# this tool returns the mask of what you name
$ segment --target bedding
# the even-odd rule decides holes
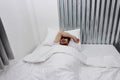
[[[120,56],[119,52],[117,52],[117,51],[113,45],[93,45],[85,44],[87,45],[82,45],[82,49],[83,51],[81,52],[87,56],[86,64],[90,64],[89,65],[85,65],[81,66],[81,68],[79,72],[79,79],[82,80],[120,80],[120,65],[119,67],[120,63],[119,64],[120,60],[119,61]]]
[[[57,45],[53,45],[55,46],[50,48],[50,52],[47,52],[51,54],[52,52],[52,57],[50,54],[50,58],[44,58],[39,56],[39,50],[37,47],[37,51],[35,51],[38,55],[38,56],[43,59],[35,58],[37,57],[36,55],[35,53],[32,54],[35,54],[35,55],[29,56],[27,56],[28,58],[25,57],[22,61],[19,62],[8,70],[9,71],[5,71],[0,77],[0,80],[79,80],[78,74],[79,74],[78,70],[80,65],[82,65],[81,62],[84,61],[84,55],[80,56],[80,55],[77,50],[71,47]],[[54,51],[51,50],[54,49]],[[45,62],[42,61],[45,60]],[[47,46],[46,48],[48,48]],[[53,54],[54,52],[54,56]]]
[[[8,69],[9,70],[4,71],[0,76],[0,80],[120,80],[120,67],[115,67],[111,66],[109,67],[105,65],[104,66],[104,67],[92,65],[88,65],[87,63],[88,59],[91,59],[96,57],[111,56],[115,55],[116,58],[119,58],[119,54],[112,45],[82,45],[82,51],[77,54],[76,53],[77,49],[71,49],[71,47],[67,48],[64,48],[64,49],[68,50],[68,49],[72,50],[70,52],[72,53],[65,53],[65,50],[62,51],[63,52],[58,51],[53,54],[46,60],[42,62],[25,62],[24,59],[26,58],[24,58],[16,64]],[[34,54],[37,53],[37,54],[39,53],[39,49],[43,50],[43,52],[49,48],[52,48],[49,46],[40,46],[35,50]],[[88,58],[83,59],[79,59],[80,55],[79,54],[82,54]],[[56,50],[59,47],[61,47],[60,51],[64,47],[58,46],[60,45],[54,45],[57,47]],[[75,54],[78,56],[73,55]],[[42,55],[42,53],[39,54]],[[85,63],[86,63],[87,64],[82,64]],[[96,64],[95,62],[94,64]],[[97,50],[99,51],[96,51]],[[85,59],[85,62],[84,61]]]
[[[85,55],[86,55],[87,58],[86,63],[88,65],[99,67],[120,67],[120,55],[118,51],[117,51],[113,45],[84,45],[82,46],[83,50],[81,53]]]
[[[47,35],[45,39],[42,44],[42,45],[51,46],[55,44],[53,43],[56,36],[59,31],[55,29],[48,28]],[[81,50],[81,40],[79,43],[75,43],[71,38],[69,45],[67,45],[75,48],[79,50],[80,52]],[[73,30],[64,31],[67,32],[75,36],[80,39],[80,29],[77,29]]]
[[[80,70],[79,77],[80,80],[120,80],[120,68],[102,68],[98,67],[86,66],[82,66]]]
[[[71,40],[68,46],[70,46],[75,48],[79,50],[80,52],[82,50],[81,45],[81,39],[79,43],[76,43],[72,40]],[[80,39],[80,29],[77,29],[73,30],[64,31],[67,32],[75,36]]]
[[[79,61],[83,63],[85,63],[86,59],[86,56],[83,54],[79,53],[79,51],[75,48],[69,46],[57,45],[52,45],[54,46],[50,46],[48,49],[48,46],[46,50],[43,50],[44,47],[39,49],[31,54],[27,56],[23,59],[25,62],[36,63],[43,62],[50,58],[52,55],[60,53],[58,54],[64,54],[72,56]]]

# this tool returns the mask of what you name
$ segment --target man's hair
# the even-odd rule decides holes
[[[61,39],[64,39],[62,38],[67,39],[68,39],[68,44],[70,42],[71,38],[69,37],[63,37],[62,35]]]

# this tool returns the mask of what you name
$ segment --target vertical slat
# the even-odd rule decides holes
[[[90,43],[90,38],[89,34],[90,36],[89,31],[89,22],[90,24],[89,20],[90,8],[90,0],[87,0],[86,5],[87,3],[87,7],[86,10],[87,8],[86,13],[87,11],[86,18],[86,32],[87,36],[86,34],[87,38],[87,43]]]
[[[69,0],[68,2],[69,6],[68,4],[69,8],[69,23],[70,27],[69,25],[70,29],[72,29],[73,23],[72,25],[73,21],[72,15],[73,11],[72,4],[72,0]]]
[[[104,15],[103,17],[104,13],[105,1],[106,0],[100,0],[102,1],[101,6],[100,21],[99,25],[98,38],[98,43],[101,43],[102,33],[103,20]]]
[[[82,0],[82,31],[83,35],[82,33],[83,37],[83,43],[85,43],[85,33],[84,35],[85,31],[85,0]]]
[[[59,18],[60,16],[59,20],[60,18],[59,22],[60,26],[60,30],[62,30],[62,14],[61,7],[62,5],[61,0],[58,0],[59,13]]]
[[[115,33],[117,22],[117,18],[120,16],[118,16],[120,4],[120,1],[118,0],[119,1],[115,0],[117,1],[117,5],[115,13],[114,26],[113,24],[112,35],[111,40],[111,44],[113,44],[115,36],[114,38],[115,35]]]
[[[92,2],[91,13],[91,17],[90,30],[91,42],[92,44],[94,42],[93,39],[94,41],[93,37],[94,31],[93,33],[94,29],[94,17],[95,5],[95,0],[92,0]]]
[[[86,25],[86,18],[87,12],[86,14],[87,10],[87,0],[85,0],[85,21],[84,34],[85,36],[84,37],[85,45],[87,42],[87,38]]]
[[[95,0],[97,1],[96,8],[96,12],[95,25],[94,38],[94,40],[95,38],[94,43],[97,43],[97,39],[98,31],[97,32],[98,28],[98,23],[99,13],[100,9],[99,11],[100,7],[100,0]]]
[[[91,44],[91,16],[92,4],[92,0],[90,0],[90,6],[89,19],[89,44]]]
[[[81,25],[81,0],[79,0],[77,1],[77,28],[80,28],[80,25]],[[81,41],[81,38],[80,38],[80,41]],[[80,30],[80,32],[82,31]],[[81,34],[81,33],[80,34]],[[81,36],[80,36],[81,37]]]
[[[64,6],[64,26],[66,29],[69,28],[68,23],[68,11],[67,0],[64,0],[64,4],[63,2]]]
[[[111,32],[112,27],[114,27],[112,25],[113,21],[112,23],[113,17],[114,8],[115,4],[114,6],[115,2],[115,0],[112,0],[111,8],[110,15],[110,19],[109,23],[108,28],[107,38],[106,43],[109,44]]]
[[[76,27],[76,8],[77,10],[76,5],[76,0],[73,0],[73,29],[77,28]]]
[[[108,20],[108,16],[109,10],[110,0],[107,0],[106,8],[105,15],[105,20],[104,24],[103,28],[104,26],[103,30],[103,34],[102,37],[103,35],[102,42],[103,43],[107,42],[106,41],[105,38],[106,40],[105,36],[106,37],[107,26]]]
[[[81,13],[81,0],[78,0],[77,3],[77,27],[79,27],[80,29],[81,19],[80,21],[81,15],[80,17]]]
[[[80,35],[81,43],[83,43],[83,37],[82,33],[83,35],[82,26],[82,0],[80,0],[80,4],[81,2],[80,7],[80,17],[81,15],[80,20]]]
[[[60,9],[60,13],[61,17],[60,20],[61,18],[60,22],[61,26],[60,24],[61,30],[64,30],[64,13],[63,4],[63,0],[61,0],[59,1]]]
[[[119,20],[117,32],[116,36],[115,43],[117,43],[120,37],[119,38],[120,30],[120,20]]]
[[[59,27],[61,30],[61,10],[60,6],[61,8],[60,4],[60,0],[57,0],[58,7],[58,11],[59,21]]]

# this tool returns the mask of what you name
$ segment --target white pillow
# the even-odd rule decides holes
[[[81,51],[81,42],[77,43],[76,43],[72,40],[71,40],[68,46],[75,48],[80,51]]]
[[[45,45],[52,46],[54,42],[54,40],[56,36],[59,31],[55,29],[48,28],[47,36],[46,37],[42,44],[43,45]]]
[[[79,50],[80,52],[81,50],[81,39],[79,43],[75,43],[72,38],[69,44],[69,46],[73,47]],[[64,31],[67,32],[75,36],[80,39],[80,29],[76,29],[74,30]]]
[[[56,36],[59,31],[54,29],[48,28],[48,31],[47,36],[42,44],[43,45],[52,46],[54,44],[54,40]],[[69,45],[67,45],[75,48],[79,50],[80,52],[81,48],[81,40],[79,43],[75,43],[71,38]],[[75,36],[80,39],[80,29],[77,29],[73,30],[64,31],[67,32]]]
[[[64,31],[67,32],[77,37],[78,38],[80,38],[80,29],[77,29],[73,30]]]

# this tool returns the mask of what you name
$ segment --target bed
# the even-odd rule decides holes
[[[120,56],[118,52],[114,47],[113,45],[100,45],[82,44],[75,44],[73,42],[70,42],[71,46],[64,46],[56,44],[53,44],[49,41],[53,40],[48,35],[47,38],[49,37],[49,39],[48,39],[43,42],[44,44],[39,45],[33,52],[22,59],[14,65],[9,68],[9,69],[4,71],[0,76],[0,80],[120,80]],[[52,34],[51,32],[52,36],[54,33]],[[74,45],[73,47],[73,43]]]

